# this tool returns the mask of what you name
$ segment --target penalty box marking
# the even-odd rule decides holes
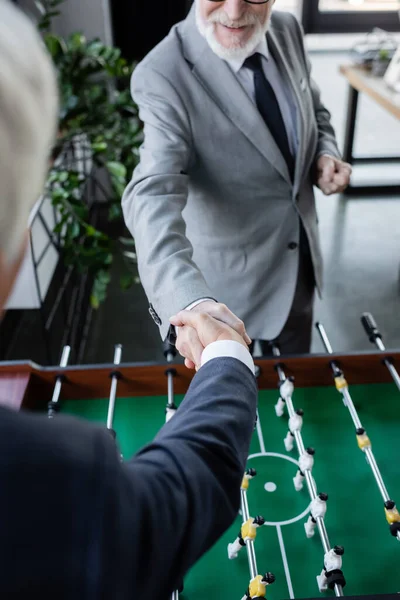
[[[305,510],[298,516],[288,520],[279,522],[270,522],[266,521],[263,525],[268,526],[279,527],[292,524],[304,518],[308,515],[310,508],[310,504],[308,504]],[[249,455],[248,460],[255,458],[264,457],[270,457],[281,458],[288,461],[294,463],[298,468],[298,462],[294,458],[279,453],[269,452],[262,452]]]

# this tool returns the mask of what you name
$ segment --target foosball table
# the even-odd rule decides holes
[[[262,594],[271,599],[398,594],[400,590],[400,516],[396,507],[396,498],[400,504],[400,382],[396,369],[400,364],[400,352],[387,352],[373,322],[364,316],[366,329],[380,351],[334,355],[321,325],[319,329],[329,354],[292,357],[282,357],[274,346],[272,358],[255,360],[259,387],[258,417],[241,492],[241,509],[234,524],[205,556],[195,565],[185,578],[183,597],[188,600],[242,599],[250,596],[249,582],[258,580]],[[123,363],[121,346],[116,346],[113,363],[93,366],[68,366],[68,347],[59,367],[49,368],[26,362],[0,364],[0,403],[16,410],[24,409],[44,412],[50,418],[60,418],[58,413],[72,415],[105,425],[115,437],[124,460],[128,460],[139,448],[148,443],[168,419],[173,417],[194,375],[181,364],[174,364],[174,350],[167,351],[165,363]]]

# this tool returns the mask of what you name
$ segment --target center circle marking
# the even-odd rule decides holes
[[[276,491],[277,487],[277,485],[273,482],[267,482],[264,486],[265,491],[269,492],[271,493]]]
[[[288,525],[296,522],[303,519],[309,514],[310,508],[310,504],[308,501],[307,506],[303,512],[295,517],[284,521],[272,522],[267,521],[263,524],[266,526],[273,526],[278,527]],[[267,457],[280,458],[284,460],[288,461],[292,463],[298,467],[298,462],[293,458],[289,456],[278,453],[272,452],[258,452],[260,453],[251,454],[248,458],[248,460],[261,457]]]

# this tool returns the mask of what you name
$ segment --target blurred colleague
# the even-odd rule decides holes
[[[243,338],[231,328],[205,314],[194,314],[186,311],[173,319],[174,325],[193,328],[204,349],[196,366],[198,372],[177,413],[152,442],[127,463],[121,463],[113,440],[107,431],[80,421],[61,417],[50,421],[43,416],[0,409],[0,597],[9,600],[25,600],[30,597],[45,600],[134,600],[148,598],[167,599],[190,567],[217,539],[236,517],[239,508],[240,488],[255,420],[257,395],[253,362]],[[55,74],[34,27],[8,0],[0,0],[0,313],[11,288],[24,252],[29,210],[43,188],[49,153],[56,129],[57,97]],[[195,353],[189,342],[188,351]]]
[[[254,339],[261,339],[264,352],[268,351],[268,341],[277,339],[283,352],[309,352],[315,287],[322,290],[322,261],[313,186],[317,185],[327,195],[340,192],[349,184],[350,166],[341,161],[329,113],[321,102],[319,90],[312,78],[300,26],[291,13],[271,12],[275,0],[196,0],[189,15],[137,66],[132,79],[132,94],[139,107],[144,127],[144,140],[138,165],[123,198],[125,220],[135,239],[141,279],[150,303],[150,312],[164,338],[168,335],[170,315],[183,308],[204,311],[244,331]],[[195,334],[187,328],[178,331],[177,345],[181,352],[186,340]],[[193,367],[193,356],[186,355],[186,364]]]

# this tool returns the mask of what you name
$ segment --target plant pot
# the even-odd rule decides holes
[[[372,63],[372,67],[371,71],[373,76],[379,77],[383,77],[385,74],[388,67],[390,63],[390,60],[375,59]]]

